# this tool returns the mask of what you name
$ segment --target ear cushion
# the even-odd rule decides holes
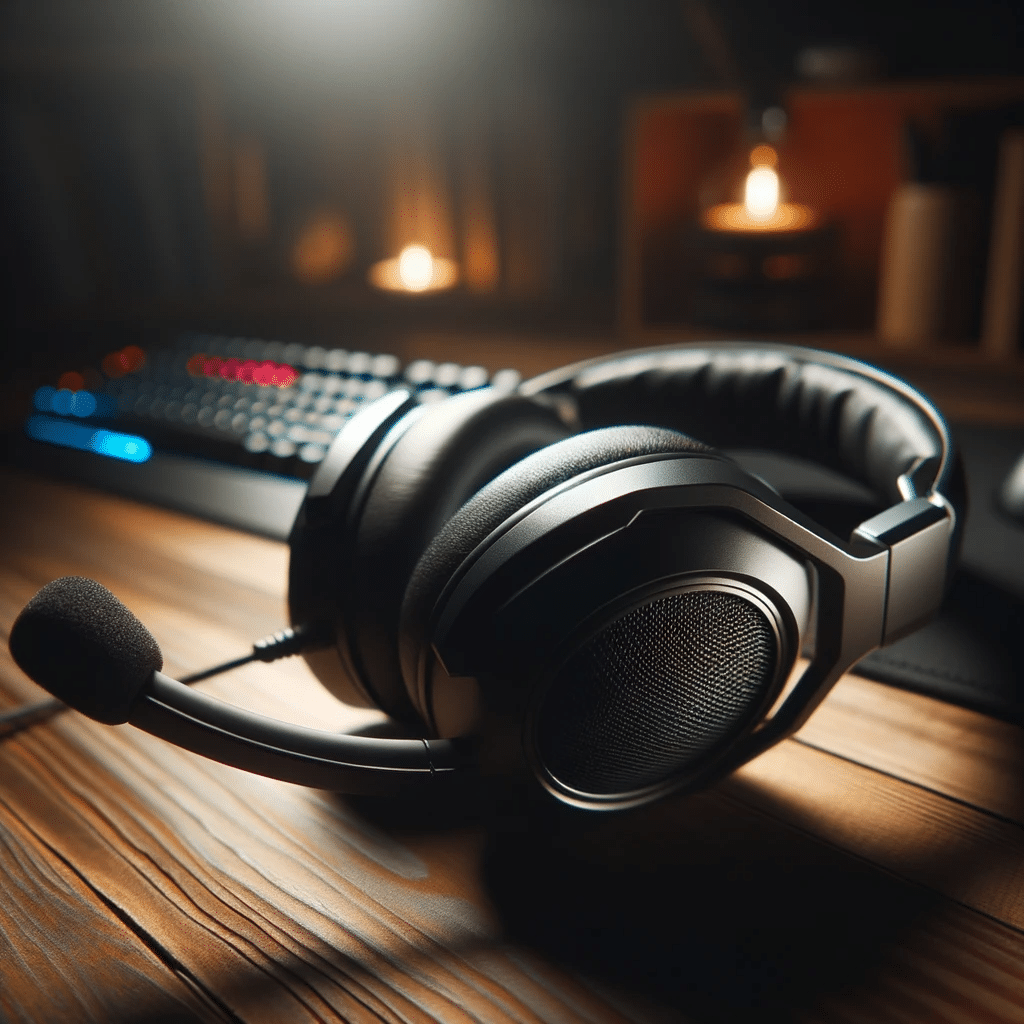
[[[619,426],[595,430],[573,436],[534,453],[499,475],[457,511],[425,550],[409,580],[401,611],[399,651],[403,676],[411,694],[418,692],[419,659],[429,641],[429,622],[440,593],[467,556],[502,523],[540,495],[582,473],[626,460],[660,454],[688,454],[713,451],[710,447],[674,430],[640,426]]]
[[[365,471],[363,498],[355,498],[355,520],[349,527],[349,578],[336,581],[343,598],[341,609],[342,624],[353,666],[369,696],[391,716],[412,721],[417,717],[402,680],[398,654],[399,615],[407,582],[422,552],[457,509],[490,480],[523,457],[565,437],[568,430],[552,409],[542,403],[484,388],[418,409],[401,422],[383,443],[376,461]]]

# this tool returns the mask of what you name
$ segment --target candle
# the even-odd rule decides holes
[[[405,246],[397,257],[380,261],[371,267],[369,273],[370,282],[378,288],[389,291],[417,294],[440,291],[453,287],[458,281],[458,268],[455,261],[433,255],[428,248],[420,244]]]
[[[737,330],[760,329],[786,330],[810,328],[826,322],[836,233],[812,207],[786,200],[778,169],[778,155],[771,145],[754,146],[735,202],[720,203],[705,210],[688,232],[685,267],[687,300],[691,322]]]
[[[746,232],[803,231],[817,227],[818,218],[814,211],[806,205],[781,200],[781,186],[777,169],[778,155],[772,146],[760,145],[753,149],[750,155],[751,168],[744,181],[743,203],[720,203],[706,210],[701,219],[703,226],[713,231]]]

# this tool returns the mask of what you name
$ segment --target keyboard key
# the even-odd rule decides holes
[[[282,459],[289,458],[296,453],[297,447],[295,443],[288,438],[280,437],[271,442],[269,448],[270,454]]]
[[[373,357],[370,368],[370,373],[375,377],[383,379],[389,379],[397,376],[401,366],[400,361],[397,356],[390,354],[381,354]]]
[[[498,371],[494,374],[491,380],[491,385],[498,390],[503,390],[510,391],[516,389],[522,378],[520,373],[513,369],[506,368]]]
[[[487,385],[489,377],[487,370],[481,366],[470,366],[462,369],[458,381],[458,386],[464,390],[473,390]]]
[[[406,380],[415,386],[425,385],[432,380],[434,371],[435,365],[432,361],[424,359],[414,360],[406,369],[405,374]]]
[[[371,371],[372,359],[369,353],[363,352],[353,352],[349,354],[347,362],[347,370],[350,375],[357,376],[369,375]]]
[[[326,350],[322,347],[318,346],[313,346],[306,349],[305,355],[303,361],[303,365],[311,370],[317,370],[323,368],[327,354]]]
[[[292,366],[299,366],[304,364],[306,351],[304,346],[296,343],[292,343],[285,346],[281,355],[281,361]]]
[[[334,349],[327,352],[324,361],[324,368],[334,373],[338,373],[346,370],[349,353],[343,349]]]
[[[433,381],[438,387],[447,388],[451,388],[457,384],[462,371],[462,367],[456,363],[450,362],[445,362],[436,366],[433,375]]]
[[[299,451],[299,458],[303,461],[310,464],[320,463],[326,455],[326,446],[313,443],[307,443]]]
[[[243,442],[244,447],[251,453],[258,454],[266,451],[270,445],[270,439],[266,433],[256,430],[247,435]]]

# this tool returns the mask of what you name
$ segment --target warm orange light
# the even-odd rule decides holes
[[[743,232],[793,231],[808,230],[817,226],[820,219],[811,208],[801,204],[791,203],[780,203],[775,211],[770,217],[763,219],[755,219],[750,216],[743,204],[722,204],[712,207],[703,214],[702,219],[704,226],[712,230]]]
[[[434,275],[433,258],[429,250],[421,245],[411,245],[404,248],[398,257],[398,272],[403,286],[412,291],[421,291],[429,287]]]
[[[405,247],[397,258],[381,261],[370,268],[369,277],[372,284],[385,290],[418,293],[437,291],[449,288],[455,285],[458,279],[458,268],[453,260],[434,256],[424,245],[414,244]]]
[[[776,151],[772,146],[765,144],[757,145],[751,152],[749,158],[751,167],[755,168],[763,166],[774,168],[778,165],[778,155]]]
[[[744,187],[744,207],[749,218],[754,221],[768,221],[776,212],[779,205],[779,177],[773,168],[763,165],[755,167],[747,174]]]
[[[319,284],[329,281],[338,276],[350,265],[354,252],[354,243],[351,230],[347,222],[337,214],[323,213],[315,216],[307,223],[297,238],[292,251],[292,267],[297,278],[307,284]]]
[[[782,201],[780,177],[776,169],[778,165],[778,152],[767,143],[754,146],[749,155],[750,170],[744,179],[743,202],[718,204],[705,211],[701,219],[704,226],[712,230],[739,232],[781,232],[807,230],[817,226],[820,220],[814,210],[802,204]]]
[[[66,389],[75,392],[82,390],[85,386],[85,381],[83,375],[76,371],[67,371],[58,379],[58,389]]]

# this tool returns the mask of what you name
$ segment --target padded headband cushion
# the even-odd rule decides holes
[[[866,484],[886,504],[902,500],[897,479],[921,460],[934,460],[935,486],[950,500],[956,502],[953,459],[944,423],[929,403],[901,381],[851,358],[787,346],[722,344],[648,350],[612,360],[596,360],[537,378],[522,387],[527,394],[566,390],[576,398],[582,428],[635,421],[686,431],[721,448],[765,448],[803,457],[839,471]]]
[[[706,445],[675,431],[651,427],[616,426],[575,435],[529,456],[490,482],[452,517],[426,549],[413,572],[404,599],[399,633],[402,670],[407,685],[415,688],[420,654],[429,642],[430,617],[443,589],[466,557],[496,528],[534,499],[579,474],[614,463],[650,455],[704,452],[712,450]]]
[[[343,614],[350,652],[365,687],[383,710],[399,719],[416,717],[407,699],[398,659],[398,620],[406,585],[423,550],[453,514],[468,499],[502,471],[526,455],[566,437],[567,429],[550,407],[521,397],[483,389],[417,409],[394,429],[399,435],[376,467],[368,468],[369,486],[351,534],[350,578],[337,582],[346,598]]]

